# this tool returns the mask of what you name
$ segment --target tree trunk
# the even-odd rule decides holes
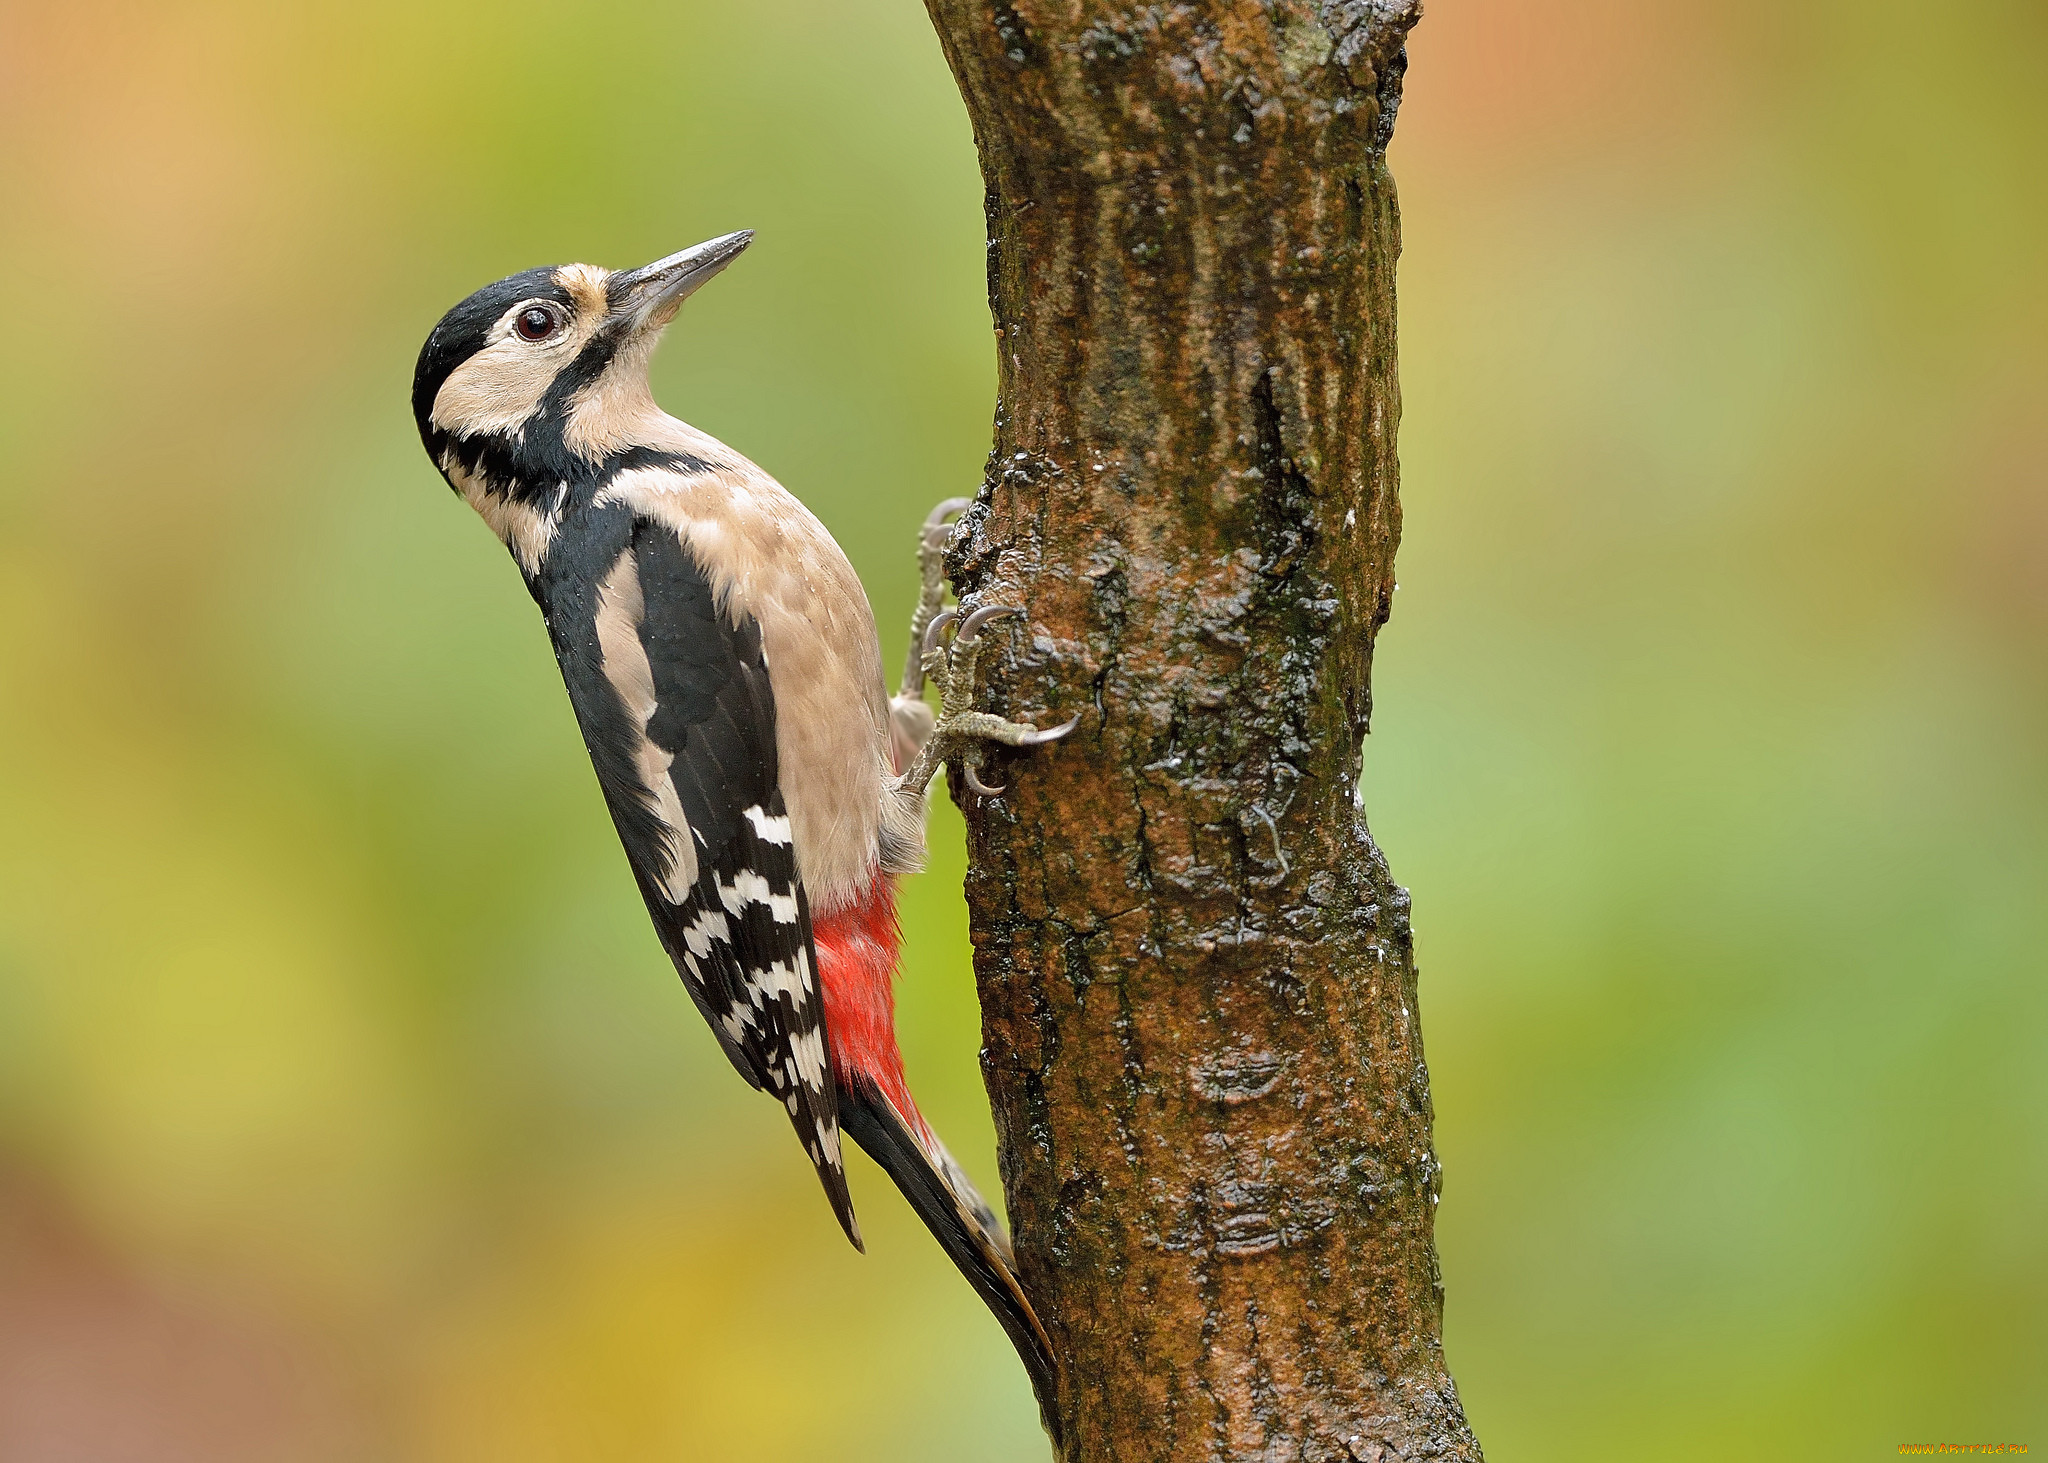
[[[1027,604],[1035,630],[988,657],[988,705],[1017,715],[1091,709],[1067,743],[985,768],[1008,794],[969,806],[969,899],[1001,1166],[1024,1282],[1060,1354],[1061,1381],[1042,1406],[1066,1462],[1480,1458],[1440,1352],[1441,1291],[1432,1240],[1437,1178],[1405,891],[1393,884],[1357,801],[1373,635],[1388,613],[1398,532],[1394,283],[1399,223],[1385,162],[1417,0],[926,0],[974,124],[986,185],[1000,386],[992,467],[948,566],[968,601]]]

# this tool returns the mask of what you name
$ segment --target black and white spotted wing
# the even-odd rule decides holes
[[[720,614],[709,578],[674,529],[620,510],[593,513],[577,545],[558,544],[534,587],[549,617],[564,675],[617,829],[661,940],[726,1053],[745,1078],[782,1100],[850,1239],[860,1243],[843,1172],[834,1084],[829,1066],[810,920],[778,781],[774,703],[758,625]]]

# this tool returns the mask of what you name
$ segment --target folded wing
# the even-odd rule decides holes
[[[861,1244],[846,1185],[811,923],[778,779],[773,696],[758,625],[722,614],[703,568],[675,528],[634,517],[609,563],[594,565],[589,637],[557,635],[558,655],[614,821],[661,940],[729,1058],[747,1080],[782,1100],[850,1240]]]

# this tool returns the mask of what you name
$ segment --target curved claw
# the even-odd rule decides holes
[[[936,648],[944,629],[960,617],[956,609],[947,609],[932,618],[925,631],[922,646],[923,653],[929,654]]]
[[[928,515],[922,527],[920,541],[925,551],[935,554],[942,553],[950,546],[956,525],[948,520],[972,505],[974,500],[967,498],[949,498],[936,505]]]
[[[1062,725],[1033,732],[1019,739],[1015,744],[1020,747],[1036,747],[1055,742],[1065,737],[1077,728],[1082,718],[1083,713],[1077,713]]]
[[[962,767],[963,779],[970,790],[979,796],[989,798],[1000,796],[1006,789],[1006,785],[990,787],[980,781],[975,764],[963,760]]]
[[[994,619],[1012,616],[1022,616],[1026,614],[1025,608],[1017,606],[987,606],[975,610],[968,616],[962,625],[957,638],[961,642],[970,642],[977,637],[982,626]]]

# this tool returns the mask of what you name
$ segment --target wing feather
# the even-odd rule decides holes
[[[835,1088],[831,1073],[808,902],[798,874],[778,777],[774,697],[757,624],[721,613],[707,575],[684,539],[670,526],[636,517],[614,559],[602,566],[594,602],[597,675],[584,674],[582,695],[566,649],[562,663],[615,823],[662,942],[730,1060],[748,1081],[781,1100],[851,1240],[860,1243],[843,1172]]]

